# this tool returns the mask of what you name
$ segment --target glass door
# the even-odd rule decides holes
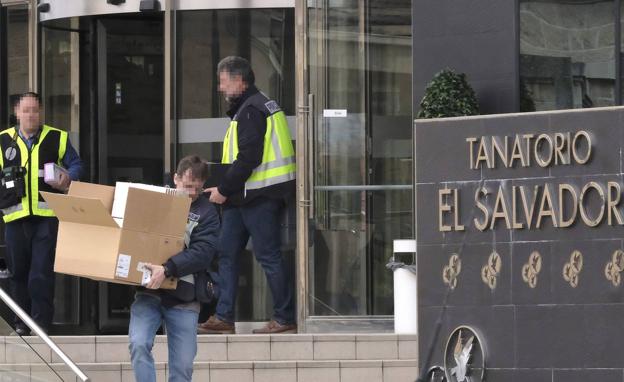
[[[86,150],[81,146],[80,121],[80,86],[78,74],[81,32],[76,19],[66,19],[40,25],[41,43],[40,66],[41,78],[40,89],[45,124],[67,131],[72,145],[80,155],[84,156]],[[74,276],[56,273],[54,327],[55,332],[81,332],[93,327],[89,319],[89,311],[88,304],[84,304],[89,297],[87,281]]]
[[[334,320],[393,315],[392,273],[384,267],[392,254],[392,240],[412,237],[411,170],[411,0],[341,0],[308,2],[308,47],[310,107],[308,152],[311,157],[307,169],[311,192],[311,214],[308,222],[311,241],[307,257],[307,281],[308,319],[306,325],[309,331],[317,330],[314,324],[328,318]]]
[[[149,16],[102,18],[97,21],[98,105],[97,161],[98,183],[112,185],[119,181],[125,181],[161,185],[164,181],[164,116],[163,112],[164,98],[164,48],[163,15]],[[99,283],[99,330],[107,332],[127,331],[129,311],[134,295],[132,287],[109,283]]]
[[[162,14],[153,19],[103,19],[98,22],[98,63],[106,67],[98,69],[99,159],[99,183],[113,185],[118,181],[126,181],[156,184],[163,184],[164,132],[163,112],[164,96],[163,63],[164,41]]]

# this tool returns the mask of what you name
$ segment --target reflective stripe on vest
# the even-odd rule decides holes
[[[257,189],[294,180],[296,175],[295,153],[285,115],[281,110],[276,113],[268,116],[266,120],[267,126],[264,141],[263,155],[261,164],[255,168],[245,184],[245,190]],[[238,141],[237,124],[236,117],[232,121],[226,133],[224,140],[222,163],[227,164],[233,163],[238,154]]]
[[[40,180],[39,163],[39,148],[46,138],[49,132],[58,130],[60,139],[58,153],[57,164],[61,165],[62,159],[66,151],[68,135],[66,132],[56,129],[46,125],[43,125],[41,133],[37,143],[33,147],[30,153],[24,141],[19,137],[15,140],[20,151],[21,165],[27,168],[27,172],[25,179],[25,186],[26,190],[31,190],[22,199],[20,204],[2,210],[4,214],[3,219],[5,223],[13,221],[30,215],[32,209],[32,215],[51,217],[56,216],[46,202],[39,199],[39,184]],[[15,129],[8,129],[2,134],[10,134],[10,130],[15,132]],[[27,162],[30,155],[30,163]],[[28,171],[29,165],[31,170]]]
[[[28,193],[20,200],[22,201],[18,204],[5,209],[9,211],[9,213],[4,213],[3,219],[5,223],[13,221],[30,215],[29,208],[28,197]],[[15,141],[20,152],[21,166],[26,167],[28,159],[28,149],[24,141],[18,136]],[[28,174],[26,174],[25,179],[25,188],[28,189],[30,183]],[[14,131],[14,134],[18,134],[16,128],[5,130],[4,134],[9,134]]]
[[[22,204],[18,204],[1,210],[4,215],[8,215],[13,213],[21,211],[23,208]]]

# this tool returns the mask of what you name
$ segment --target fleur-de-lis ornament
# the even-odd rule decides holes
[[[497,277],[500,272],[502,265],[502,261],[499,254],[495,250],[489,256],[487,264],[482,267],[481,273],[482,281],[493,291],[496,287],[497,281]]]
[[[442,275],[444,283],[450,287],[451,289],[455,289],[457,285],[457,277],[461,271],[461,261],[457,254],[453,254],[450,258],[448,264],[443,269]]]
[[[579,275],[583,267],[583,257],[581,252],[575,249],[570,256],[569,262],[565,263],[563,269],[563,276],[564,280],[568,282],[573,288],[577,288],[579,281]]]
[[[522,270],[522,277],[524,282],[528,284],[532,288],[536,288],[538,278],[537,277],[542,267],[542,259],[540,253],[537,251],[533,251],[530,255],[527,263],[523,265]]]
[[[620,285],[621,281],[621,272],[624,271],[624,252],[618,249],[612,254],[611,261],[606,264],[605,269],[605,277],[616,287]]]

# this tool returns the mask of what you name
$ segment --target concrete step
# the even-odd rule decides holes
[[[413,360],[418,358],[418,346],[417,335],[378,334],[284,334],[280,335],[199,335],[196,362],[259,361],[318,361]],[[121,363],[130,361],[127,336],[53,336],[52,338],[57,344],[75,363]],[[21,338],[8,336],[0,338],[0,364],[33,364],[47,362],[61,362],[58,358],[39,337],[24,337],[30,346],[26,345]],[[156,362],[167,362],[167,349],[166,336],[158,335],[155,340],[153,351]],[[34,353],[31,346],[41,357]]]
[[[331,360],[305,361],[257,361],[253,362],[235,361],[195,362],[193,380],[205,382],[369,382],[412,382],[418,377],[417,360],[409,359],[407,360],[345,360],[341,361]],[[0,381],[66,381],[77,382],[75,377],[64,364],[54,363],[50,365],[60,377],[60,379],[44,364],[0,364]],[[79,363],[80,368],[95,382],[128,382],[135,381],[130,362],[103,362],[101,363]],[[167,380],[168,374],[167,364],[163,362],[156,362],[157,380],[163,382]]]

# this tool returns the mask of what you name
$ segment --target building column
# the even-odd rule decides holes
[[[7,39],[7,23],[8,19],[7,14],[7,7],[0,5],[0,130],[5,130],[8,126],[8,64]]]

